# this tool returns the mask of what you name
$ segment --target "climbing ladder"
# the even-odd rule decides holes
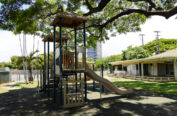
[[[83,86],[84,82],[83,80],[79,80],[75,81],[77,80],[70,81],[69,85],[70,84],[71,85],[76,83],[80,84],[80,91],[76,93],[67,93],[67,86],[68,82],[63,79],[63,88],[64,86],[63,90],[64,90],[63,94],[64,102],[64,106],[62,107],[66,108],[75,107],[84,105],[84,97],[83,93],[84,94],[83,90]]]

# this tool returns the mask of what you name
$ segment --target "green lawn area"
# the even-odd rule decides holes
[[[25,82],[20,82],[14,85],[14,87],[19,88],[33,88],[37,87],[37,81],[32,82],[34,83],[30,83],[26,84]]]
[[[25,82],[21,82],[14,84],[12,84],[13,88],[12,89],[8,87],[4,87],[7,85],[11,84],[12,83],[8,83],[0,84],[0,94],[8,92],[12,90],[24,88],[33,88],[37,87],[37,81],[34,81],[33,84],[31,83],[26,84]]]
[[[5,89],[1,87],[0,88],[0,94],[8,92],[10,90]]]
[[[140,90],[145,90],[159,93],[168,94],[177,95],[177,82],[155,82],[139,81],[127,79],[123,79],[119,78],[121,79],[117,78],[119,79],[112,79],[111,81],[118,86],[121,86],[135,89]]]
[[[4,84],[0,84],[0,94],[5,93],[9,91],[10,90],[5,88],[2,86],[9,84],[7,83],[2,83]]]

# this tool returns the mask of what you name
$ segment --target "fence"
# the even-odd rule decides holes
[[[29,71],[30,70],[23,71],[25,70],[10,70],[10,76],[11,74],[10,79],[10,81],[14,82],[21,81],[28,81]],[[39,79],[41,75],[40,70],[33,70],[32,72],[34,80]]]

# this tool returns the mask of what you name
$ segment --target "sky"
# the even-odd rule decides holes
[[[145,34],[144,38],[144,42],[145,44],[152,40],[156,39],[156,33],[153,32],[159,30],[160,32],[160,38],[166,38],[173,39],[177,38],[177,32],[176,28],[177,24],[177,19],[174,18],[177,16],[174,16],[169,19],[168,20],[162,17],[156,16],[153,17],[147,20],[145,24],[141,25],[142,30],[141,32],[137,32],[124,34],[119,35],[118,33],[116,37],[110,37],[110,40],[105,41],[102,46],[102,53],[103,57],[107,57],[108,56],[117,54],[121,54],[122,50],[125,50],[128,46],[132,45],[133,46],[139,46],[143,44],[139,35],[141,33]],[[14,35],[12,32],[0,30],[0,62],[6,62],[10,61],[10,57],[15,55],[17,56],[21,56],[22,54],[20,48],[19,35]],[[34,42],[33,36],[27,35],[27,46],[27,54],[29,54],[33,49],[33,41],[35,44],[35,49],[37,49],[37,45],[38,47],[40,52],[39,54],[43,53],[43,45],[42,38],[36,37]],[[53,48],[52,44],[50,44],[50,50],[54,49]],[[39,40],[39,47],[37,44]],[[22,34],[20,37],[22,38]]]
[[[154,16],[149,19],[142,25],[141,26],[141,32],[133,32],[125,34],[118,35],[115,37],[111,37],[110,40],[109,40],[104,43],[103,42],[102,50],[104,51],[103,53],[103,57],[105,57],[116,54],[121,54],[123,49],[124,51],[128,46],[132,45],[133,46],[138,46],[142,45],[142,40],[139,34],[145,34],[144,39],[144,44],[145,44],[156,39],[156,33],[153,31],[160,31],[159,36],[160,34],[159,38],[173,39],[177,39],[177,28],[176,30],[177,25],[177,21],[176,16],[174,16],[168,19],[166,19],[162,17],[158,16]]]

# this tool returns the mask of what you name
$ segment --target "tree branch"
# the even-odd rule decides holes
[[[101,1],[97,7],[93,8],[89,2],[87,1],[89,0],[85,0],[85,4],[86,4],[89,10],[89,12],[85,13],[84,16],[87,16],[92,14],[98,12],[102,11],[105,7],[111,0],[101,0]]]
[[[176,14],[177,14],[177,6],[173,8],[168,10],[162,11],[148,11],[140,9],[128,9],[116,15],[105,22],[106,23],[100,24],[94,24],[87,27],[97,27],[102,28],[106,27],[107,24],[112,23],[112,22],[120,17],[134,13],[137,13],[145,15],[147,17],[156,15],[165,17],[167,19],[172,16]]]
[[[150,7],[149,9],[151,10],[153,8],[157,10],[162,10],[162,8],[157,6],[152,0],[128,0],[126,1],[133,2],[144,2],[142,1],[149,3]]]
[[[89,10],[92,10],[93,8],[89,2],[87,1],[89,0],[85,0],[85,4],[86,4]]]

